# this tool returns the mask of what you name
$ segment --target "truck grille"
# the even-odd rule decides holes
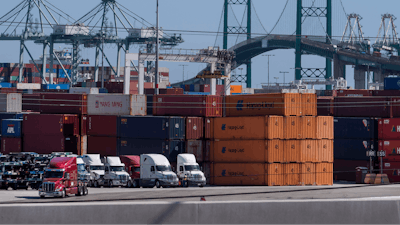
[[[53,182],[47,182],[43,183],[43,191],[48,192],[54,192],[55,190],[55,183]]]
[[[201,180],[202,178],[202,176],[198,174],[196,174],[193,176],[195,180]]]
[[[126,175],[119,175],[119,179],[122,180],[126,180],[124,181],[128,180],[128,176]]]
[[[170,180],[174,180],[176,178],[172,175],[166,175],[166,179]]]

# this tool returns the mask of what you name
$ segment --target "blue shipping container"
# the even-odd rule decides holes
[[[21,113],[0,113],[0,121],[7,119],[22,119],[22,117]],[[2,123],[0,123],[0,131],[4,130],[2,128]]]
[[[338,117],[334,117],[334,139],[361,139],[365,140],[376,139],[378,138],[378,120],[369,118],[354,118]]]
[[[12,86],[12,84],[11,83],[7,83],[3,82],[4,83],[0,83],[0,88],[11,88]]]
[[[66,78],[67,77],[66,74],[63,69],[59,69],[58,77],[61,78]],[[70,69],[66,69],[67,74],[70,76],[71,76],[71,70]]]
[[[0,67],[4,67],[9,68],[10,67],[10,63],[0,63]]]
[[[108,90],[105,88],[99,88],[99,93],[108,93]]]
[[[46,89],[50,90],[51,89],[64,90],[68,90],[70,86],[69,84],[43,84],[42,87],[42,89]]]
[[[147,115],[153,115],[153,95],[146,95],[147,103]]]
[[[366,156],[366,151],[372,150],[377,150],[378,146],[378,145],[377,141],[372,140],[348,139],[335,139],[334,142],[334,159],[357,160],[369,160],[369,157]]]
[[[118,137],[123,137],[141,139],[158,139],[165,140],[180,139],[185,139],[185,117],[166,117],[160,116],[156,117],[146,116],[119,116],[117,121]]]
[[[50,69],[48,67],[46,70],[46,73],[49,73]],[[57,69],[53,69],[53,72],[51,73],[57,73]]]
[[[400,90],[400,77],[388,77],[384,78],[384,89],[387,90]]]
[[[210,95],[210,92],[184,92],[184,94],[191,95]]]
[[[22,137],[22,119],[4,119],[6,120],[2,120],[2,137],[7,137],[18,138]]]
[[[153,154],[162,154],[167,157],[170,162],[177,162],[177,155],[185,152],[185,141],[175,140],[167,140],[145,139],[121,138],[118,138],[117,147],[117,155],[130,155]]]
[[[194,84],[190,84],[189,89],[190,92],[194,92],[195,91],[195,87]]]

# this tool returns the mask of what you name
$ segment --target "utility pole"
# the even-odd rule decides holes
[[[157,0],[156,13],[156,49],[156,60],[155,77],[155,94],[158,95],[159,93],[158,87],[159,71],[159,0]]]
[[[285,74],[290,72],[284,72],[280,71],[279,73],[283,73],[284,79],[283,78],[284,83],[283,81],[284,85],[286,83],[285,80]]]
[[[268,87],[269,89],[270,81],[270,64],[269,61],[270,63],[270,58],[271,56],[275,56],[276,55],[261,55],[263,56],[267,56],[268,58]]]
[[[185,65],[182,64],[178,66],[182,66],[183,70],[183,78],[182,82],[184,82],[185,78],[184,80],[185,70],[183,69],[189,65]]]

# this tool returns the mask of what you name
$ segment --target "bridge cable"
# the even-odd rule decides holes
[[[214,46],[216,46],[218,38],[220,31],[219,33],[221,26],[222,22],[224,13],[224,7],[222,7],[222,11],[219,25],[217,32],[216,38],[214,44]]]
[[[289,2],[289,0],[287,0],[287,1],[283,10],[278,20],[274,26],[271,30],[269,34],[267,35],[270,35],[277,26],[281,19],[283,15],[283,14],[285,11]]]
[[[251,4],[253,8],[257,18],[259,21],[262,27],[267,34],[268,34],[268,32],[265,28],[260,19],[254,5],[252,1]]]

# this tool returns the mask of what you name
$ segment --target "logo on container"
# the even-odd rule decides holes
[[[224,176],[226,176],[226,170],[222,170],[222,171],[221,175]]]
[[[222,153],[225,153],[226,151],[226,147],[223,147],[222,149]]]
[[[97,99],[95,103],[95,108],[99,108],[99,101]]]
[[[397,126],[397,127],[393,125],[392,128],[391,132],[400,132],[400,126]]]
[[[14,134],[15,133],[14,129],[14,125],[8,125],[7,133],[12,134],[10,133]]]
[[[244,100],[243,102],[243,100],[239,100],[237,103],[237,106],[236,107],[238,111],[242,111],[243,105]]]
[[[226,124],[222,124],[222,125],[221,129],[224,130],[226,130]]]

